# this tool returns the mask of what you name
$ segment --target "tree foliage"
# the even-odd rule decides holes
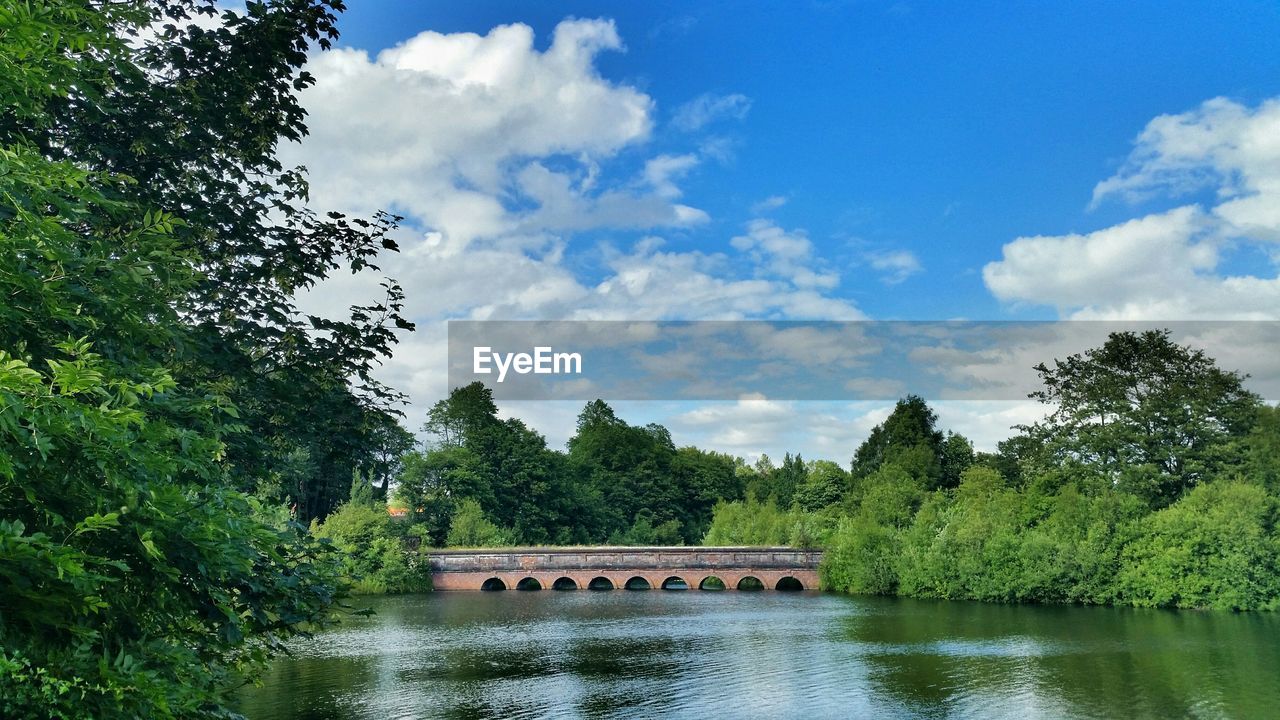
[[[1241,375],[1220,369],[1204,352],[1175,344],[1167,331],[1113,333],[1102,347],[1037,367],[1045,387],[1031,396],[1054,408],[1045,420],[1027,429],[1028,435],[1045,450],[1041,460],[1055,467],[1079,468],[1092,474],[1100,483],[1113,484],[1145,499],[1156,508],[1174,502],[1188,489],[1220,472],[1227,460],[1229,440],[1245,435],[1256,416],[1259,399],[1243,387]]]
[[[839,591],[1002,602],[1053,602],[1247,610],[1280,608],[1280,534],[1276,529],[1280,410],[1264,406],[1242,386],[1242,377],[1222,370],[1204,353],[1172,343],[1165,332],[1113,334],[1101,348],[1038,368],[1046,388],[1035,395],[1054,409],[1045,420],[1000,443],[997,453],[975,453],[967,438],[937,429],[935,413],[918,397],[905,397],[855,452],[848,481],[833,503],[837,475],[821,463],[812,464],[790,507],[754,500],[717,505],[705,544],[796,542],[798,528],[825,549],[820,573],[824,587]],[[743,468],[750,489],[765,488],[776,469],[765,457],[755,468]]]
[[[390,218],[367,221],[315,215],[304,208],[305,180],[275,161],[276,144],[306,132],[294,93],[312,80],[300,69],[310,48],[331,43],[339,1],[250,3],[245,14],[221,13],[211,1],[87,2],[37,0],[0,7],[0,281],[0,654],[0,715],[7,717],[227,717],[224,694],[253,675],[289,636],[328,623],[343,587],[333,552],[271,503],[291,497],[303,517],[327,511],[346,496],[355,469],[370,470],[368,430],[385,419],[396,394],[368,377],[401,328],[399,288],[388,282],[387,297],[334,322],[297,312],[293,295],[341,267],[364,268],[378,251],[389,249]],[[186,22],[193,13],[221,17],[212,31]]]

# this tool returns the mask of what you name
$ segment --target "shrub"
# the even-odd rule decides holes
[[[1237,610],[1276,609],[1280,602],[1280,544],[1275,533],[1278,506],[1276,499],[1259,486],[1235,481],[1200,485],[1175,504],[1147,516],[1137,525],[1138,536],[1125,548],[1119,582],[1124,600],[1139,606],[1164,606]]]
[[[860,518],[849,520],[841,524],[824,553],[819,571],[823,588],[858,594],[892,594],[897,588],[897,572],[894,566],[899,544],[896,531]]]
[[[316,536],[330,539],[343,556],[343,570],[353,586],[353,592],[359,594],[372,594],[418,592],[430,589],[429,572],[422,551],[407,550],[384,509],[376,505],[349,502],[341,506],[322,523],[313,525],[312,531]]]

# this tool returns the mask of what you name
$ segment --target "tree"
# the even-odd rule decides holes
[[[1046,450],[1044,458],[1051,464],[1082,467],[1106,485],[1112,485],[1141,497],[1156,508],[1170,504],[1192,487],[1211,478],[1225,466],[1229,442],[1245,435],[1256,417],[1260,400],[1244,388],[1240,374],[1222,370],[1204,352],[1174,343],[1168,331],[1112,333],[1102,347],[1036,367],[1045,387],[1030,396],[1054,409],[1046,419],[1024,430]]]
[[[447,545],[451,547],[498,547],[512,544],[511,534],[501,529],[487,518],[477,501],[465,499],[459,503],[458,508],[452,519],[447,537]]]
[[[375,501],[373,485],[369,482],[368,478],[364,476],[358,470],[352,473],[352,481],[349,496],[348,504],[366,507],[385,507],[385,503]]]
[[[874,427],[867,440],[857,449],[851,464],[851,472],[855,482],[872,474],[887,464],[895,464],[921,480],[929,487],[938,487],[943,478],[942,458],[944,435],[935,428],[937,417],[921,397],[910,395],[898,401],[889,417],[882,423]]]
[[[112,32],[131,39],[105,58],[91,51],[70,54],[78,64],[75,84],[43,105],[37,121],[21,127],[23,138],[46,157],[72,160],[81,168],[131,180],[111,187],[110,197],[146,209],[163,209],[181,218],[169,234],[199,274],[179,299],[188,332],[168,367],[182,385],[203,388],[234,403],[245,431],[226,437],[226,457],[242,490],[254,491],[257,478],[278,468],[300,447],[309,453],[313,472],[284,490],[303,519],[325,515],[345,499],[352,470],[374,466],[372,433],[382,424],[379,415],[394,414],[401,395],[374,379],[372,373],[394,345],[397,332],[413,328],[401,313],[404,292],[391,278],[384,281],[381,296],[351,307],[345,317],[331,318],[300,312],[294,295],[338,271],[376,270],[377,254],[398,249],[391,235],[398,219],[384,214],[368,219],[317,212],[307,206],[308,187],[303,169],[283,167],[276,154],[279,143],[299,140],[307,131],[297,94],[315,81],[303,68],[311,49],[327,49],[336,37],[341,0],[284,0],[248,4],[244,12],[223,11],[213,0],[161,0],[90,4],[46,0],[36,5],[79,13],[78,22],[109,12]],[[97,330],[94,341],[106,356],[116,351],[110,333]],[[192,23],[197,16],[217,22]]]
[[[804,483],[798,487],[795,493],[795,502],[802,509],[808,511],[816,511],[839,502],[848,486],[848,477],[844,470],[831,461],[815,461]]]
[[[1280,406],[1259,406],[1257,417],[1249,433],[1241,439],[1232,453],[1232,471],[1238,474],[1245,479],[1260,484],[1273,494],[1280,494]]]
[[[569,462],[574,470],[601,499],[605,536],[628,532],[642,510],[648,511],[653,526],[677,519],[676,508],[683,495],[673,471],[676,449],[666,429],[656,425],[642,427],[632,426],[618,419],[607,404],[597,400],[586,405],[578,419],[578,431],[569,441]]]
[[[305,181],[275,162],[275,143],[305,133],[294,93],[311,82],[300,67],[311,44],[328,45],[338,2],[251,4],[244,15],[223,14],[223,27],[210,31],[179,22],[144,40],[140,35],[156,21],[217,12],[212,2],[84,2],[39,0],[0,8],[0,298],[0,681],[0,715],[7,717],[226,717],[226,692],[253,675],[289,636],[326,625],[343,588],[331,550],[245,492],[287,487],[303,517],[326,512],[348,492],[353,471],[367,459],[363,436],[371,414],[387,411],[396,394],[368,377],[401,328],[399,288],[388,282],[386,298],[338,322],[298,314],[292,296],[339,267],[362,268],[385,243],[391,220],[320,219],[293,204],[305,196]]]
[[[437,445],[442,448],[460,447],[466,444],[468,437],[496,423],[497,407],[493,400],[492,391],[477,381],[460,388],[454,388],[447,399],[437,402],[430,410],[423,431],[435,437]]]
[[[379,498],[388,501],[391,480],[399,475],[403,458],[413,449],[417,442],[416,437],[402,426],[396,417],[388,413],[377,413],[370,416],[369,420],[372,426],[367,435],[371,443],[370,456],[367,462],[367,470],[371,482],[377,486]]]
[[[680,538],[684,544],[696,544],[705,535],[709,527],[714,507],[720,501],[741,499],[744,495],[744,481],[735,471],[735,459],[723,454],[705,451],[692,447],[679,448],[672,460],[671,471],[681,495],[676,508]]]
[[[960,434],[948,431],[941,448],[940,465],[940,486],[944,488],[953,488],[958,486],[964,473],[975,461],[975,454],[972,445],[969,440]]]

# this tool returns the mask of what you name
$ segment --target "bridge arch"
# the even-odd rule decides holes
[[[596,591],[605,590],[611,590],[615,589],[615,585],[613,581],[606,577],[602,576],[596,576],[590,580],[587,586],[587,589]]]
[[[767,587],[760,579],[752,575],[745,575],[736,583],[736,589],[743,591],[753,591],[762,590]]]
[[[553,590],[561,591],[578,590],[578,584],[574,579],[567,576],[563,576],[558,578],[553,582],[552,587]]]
[[[661,584],[661,588],[664,590],[685,590],[689,589],[689,585],[682,577],[673,575],[666,578]]]
[[[803,583],[798,578],[788,575],[779,579],[775,585],[775,589],[781,591],[801,591],[805,589]]]
[[[630,578],[626,581],[623,587],[627,590],[648,590],[652,589],[652,585],[646,578],[637,575]]]
[[[541,582],[536,577],[525,577],[516,584],[516,589],[522,591],[539,591],[543,589]]]
[[[483,582],[481,589],[483,591],[499,591],[506,590],[506,585],[503,580],[497,577],[491,577]]]
[[[698,590],[719,591],[727,589],[727,586],[723,579],[715,575],[709,575],[702,578],[698,585]]]

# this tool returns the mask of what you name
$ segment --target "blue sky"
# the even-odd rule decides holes
[[[313,59],[318,86],[304,94],[313,136],[285,157],[309,165],[316,204],[361,213],[388,207],[406,216],[402,255],[384,266],[407,286],[411,314],[421,325],[385,373],[416,400],[411,417],[444,393],[445,319],[1053,319],[1275,318],[1280,312],[1280,52],[1280,3],[932,3],[886,2],[691,3],[360,2],[341,19],[341,50]],[[744,453],[769,445],[805,411],[792,408],[751,435],[716,438],[667,415],[676,436]],[[336,310],[368,293],[378,278],[338,278],[311,299],[316,308]],[[832,416],[847,429],[810,453],[853,442],[881,410],[859,406]],[[572,414],[550,413],[540,429],[558,440]],[[991,435],[1011,410],[993,411],[999,419],[970,433]]]
[[[640,88],[657,102],[659,123],[702,93],[742,94],[751,100],[744,118],[715,123],[705,131],[731,142],[731,160],[702,167],[684,183],[685,194],[710,214],[712,222],[678,241],[694,247],[721,242],[763,197],[784,196],[789,202],[774,214],[782,224],[805,227],[814,243],[835,263],[855,262],[859,251],[908,249],[927,270],[892,287],[876,282],[844,290],[874,317],[1054,317],[1052,308],[1005,308],[986,291],[978,271],[1011,239],[1023,235],[1086,232],[1124,219],[1131,207],[1088,208],[1091,189],[1128,155],[1133,138],[1153,116],[1190,109],[1210,97],[1227,96],[1250,106],[1280,93],[1280,3],[901,3],[897,2],[655,3],[513,2],[409,3],[355,2],[342,23],[343,43],[373,51],[389,47],[420,30],[486,33],[494,26],[518,22],[530,25],[544,50],[557,23],[569,17],[614,19],[627,50],[600,54],[596,65],[606,78]],[[660,126],[646,149],[682,153],[696,137]]]

